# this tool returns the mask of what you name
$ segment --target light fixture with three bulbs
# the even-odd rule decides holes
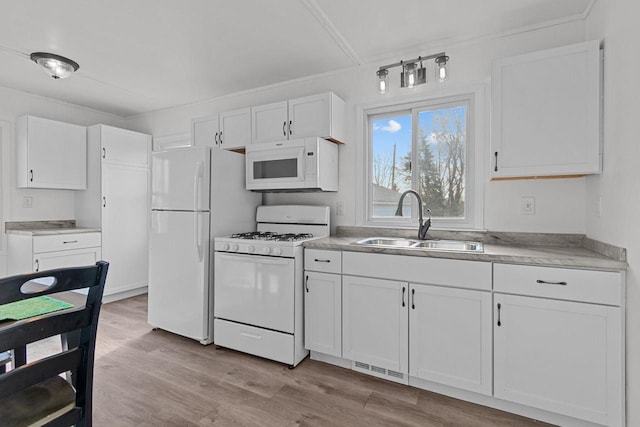
[[[443,52],[432,55],[422,56],[406,61],[403,60],[399,62],[379,67],[377,72],[378,82],[378,89],[380,93],[386,93],[389,89],[389,69],[398,66],[402,67],[401,76],[401,87],[406,87],[408,88],[427,83],[427,68],[424,67],[423,62],[434,58],[436,64],[435,77],[438,82],[442,82],[446,80],[448,76],[447,64],[449,57]]]

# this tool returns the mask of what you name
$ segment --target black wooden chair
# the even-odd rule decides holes
[[[0,425],[4,427],[30,425],[39,421],[48,426],[92,426],[92,393],[95,346],[98,319],[108,266],[106,262],[100,261],[93,266],[58,269],[0,279],[0,305],[35,297],[78,289],[89,288],[85,305],[4,324],[0,322],[0,353],[10,350],[24,351],[27,344],[52,336],[60,335],[67,340],[68,347],[53,355],[21,365],[14,360],[15,368],[0,374]],[[27,291],[33,283],[23,286],[31,279],[54,277],[53,284],[37,291]],[[71,383],[61,377],[61,373],[71,373]]]

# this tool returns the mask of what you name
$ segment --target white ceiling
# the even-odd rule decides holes
[[[0,85],[93,108],[124,117],[150,111],[199,101],[288,80],[357,66],[395,57],[395,53],[416,47],[416,55],[425,53],[418,50],[421,46],[452,43],[478,36],[507,32],[521,28],[583,17],[595,0],[405,0],[398,2],[383,0],[72,0],[53,1],[32,0],[0,0]],[[51,52],[71,58],[80,64],[79,72],[65,80],[53,80],[27,57],[34,51]]]

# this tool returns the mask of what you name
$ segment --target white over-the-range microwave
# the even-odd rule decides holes
[[[272,192],[281,191],[338,191],[338,148],[337,144],[321,138],[312,137],[269,143],[250,144],[246,148],[246,186],[247,190]]]

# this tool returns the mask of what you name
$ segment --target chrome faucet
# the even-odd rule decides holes
[[[429,209],[426,210],[429,216],[427,220],[423,224],[423,209],[422,207],[423,203],[421,197],[417,191],[411,189],[404,192],[400,197],[397,209],[394,216],[402,216],[402,207],[403,201],[406,195],[410,193],[416,196],[419,204],[418,206],[419,210],[419,220],[418,239],[425,240],[427,232],[431,225],[431,210]]]

